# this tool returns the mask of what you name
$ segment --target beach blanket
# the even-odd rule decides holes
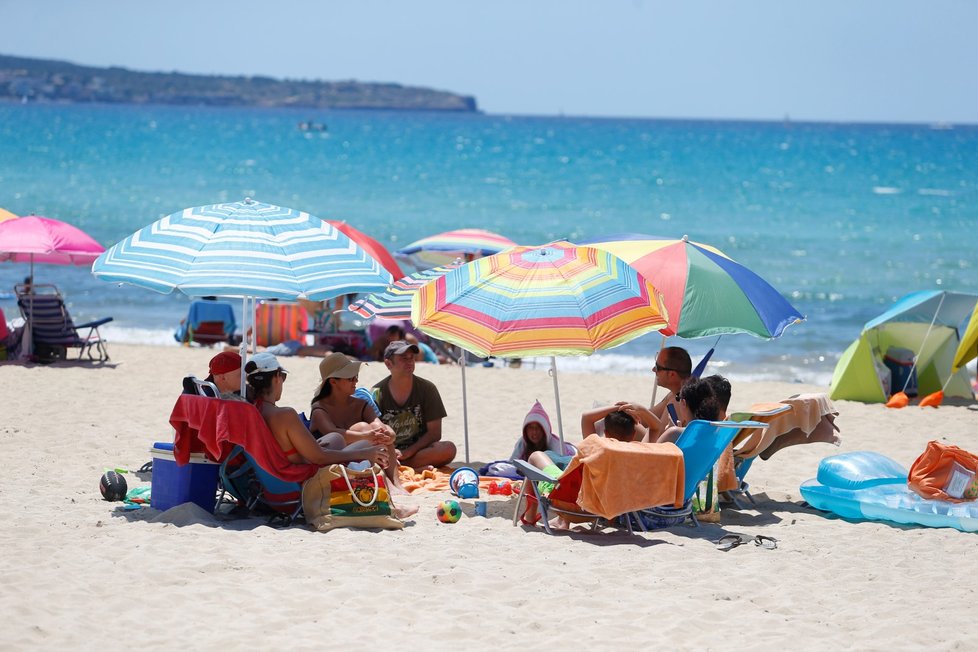
[[[627,512],[657,506],[681,507],[684,502],[684,464],[682,451],[673,443],[650,443],[624,442],[592,434],[578,445],[578,454],[571,461],[562,477],[572,475],[578,467],[582,467],[581,487],[577,500],[578,505],[589,512],[610,519]]]
[[[217,399],[193,395],[180,395],[170,415],[170,423],[176,431],[174,441],[174,459],[181,466],[189,462],[191,453],[200,452],[213,461],[222,461],[236,445],[242,446],[262,468],[282,480],[301,483],[316,473],[319,467],[311,464],[295,464],[289,461],[274,438],[256,407],[250,403]]]
[[[415,493],[423,491],[450,491],[449,480],[453,469],[449,467],[420,471],[416,471],[412,468],[407,466],[399,466],[399,476],[402,486],[410,493]],[[496,477],[479,477],[479,483],[480,493],[484,492],[488,493],[491,484],[500,480]]]

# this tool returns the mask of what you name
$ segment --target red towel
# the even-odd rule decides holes
[[[172,411],[169,420],[176,432],[174,442],[174,457],[178,465],[188,464],[192,452],[202,452],[211,460],[222,461],[235,445],[241,445],[262,468],[282,480],[301,483],[316,473],[319,467],[312,464],[295,464],[289,461],[268,428],[260,413],[254,405],[241,401],[231,401],[192,395],[180,395]]]

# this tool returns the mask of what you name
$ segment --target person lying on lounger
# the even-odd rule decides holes
[[[321,381],[312,399],[310,417],[312,435],[322,440],[325,436],[328,445],[330,435],[339,434],[347,445],[362,441],[385,447],[389,460],[397,460],[394,446],[395,434],[391,428],[382,422],[371,402],[353,395],[357,391],[358,373],[362,363],[339,352],[334,352],[323,359],[319,366]],[[389,464],[385,471],[392,489],[405,493],[401,485],[396,464]]]

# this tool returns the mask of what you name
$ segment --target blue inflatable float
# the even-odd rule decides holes
[[[802,496],[811,506],[846,518],[877,520],[932,527],[949,527],[968,532],[978,532],[978,501],[958,503],[925,499],[909,489],[907,483],[908,471],[890,458],[878,453],[867,451],[857,451],[824,458],[819,465],[817,477],[802,484],[800,488]]]

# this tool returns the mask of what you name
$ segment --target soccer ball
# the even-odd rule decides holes
[[[127,494],[127,484],[125,479],[122,475],[115,471],[108,471],[102,475],[99,485],[100,491],[104,499],[108,501],[119,501],[124,499]]]
[[[438,520],[444,523],[455,523],[460,519],[462,512],[461,508],[458,502],[453,500],[447,500],[440,503],[437,508],[436,513]]]

